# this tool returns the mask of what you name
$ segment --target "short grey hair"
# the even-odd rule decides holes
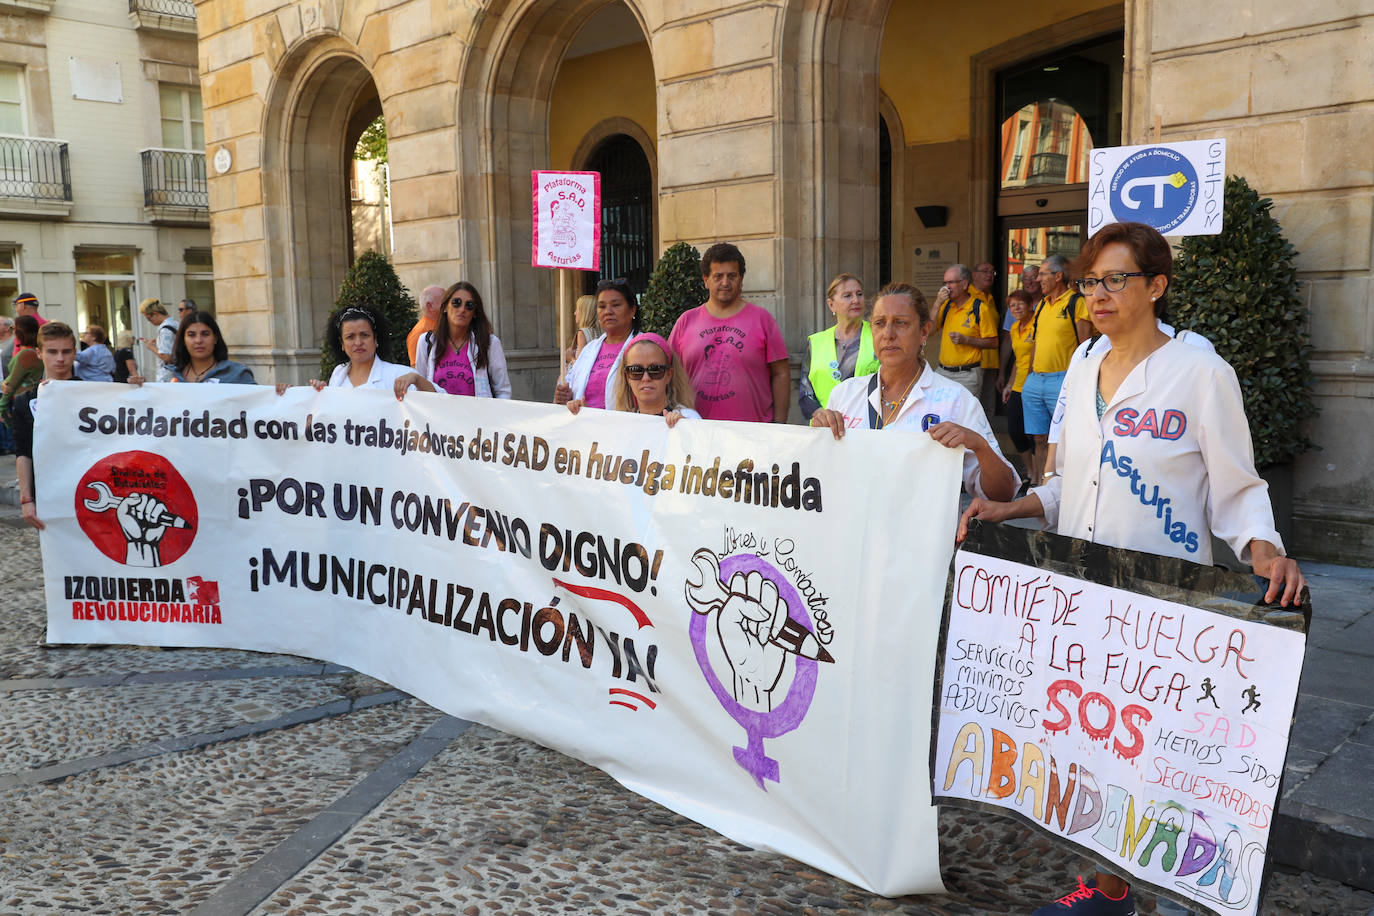
[[[0,328],[11,329],[14,327],[14,320],[12,317],[4,316],[0,316]]]
[[[1069,275],[1069,259],[1063,255],[1056,254],[1048,256],[1041,264],[1040,267],[1043,272],[1056,273],[1062,274],[1066,279]]]
[[[961,280],[966,281],[971,281],[972,277],[972,273],[968,267],[961,263],[956,263],[949,266],[946,270],[956,269],[959,271]]]

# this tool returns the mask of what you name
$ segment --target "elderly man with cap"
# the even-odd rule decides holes
[[[32,293],[25,292],[18,295],[14,300],[15,318],[25,315],[32,315],[40,326],[47,323],[48,319],[43,318],[38,312],[39,306],[39,299]]]
[[[421,295],[421,312],[417,321],[408,334],[406,343],[410,366],[414,366],[416,362],[418,344],[424,334],[435,329],[443,305],[446,289],[435,284],[425,288]]]
[[[168,315],[167,311],[157,298],[150,297],[140,302],[139,311],[149,323],[156,326],[156,339],[144,338],[143,342],[146,348],[158,358],[158,364],[155,382],[169,382],[173,380],[174,350],[178,326],[178,321]]]

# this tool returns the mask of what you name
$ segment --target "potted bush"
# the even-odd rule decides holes
[[[328,318],[331,323],[344,308],[363,307],[381,315],[387,329],[387,340],[379,343],[379,355],[391,362],[408,363],[406,338],[417,319],[417,304],[407,288],[401,283],[388,259],[384,255],[370,251],[361,255],[348,270],[341,285],[335,306]],[[320,378],[328,379],[336,364],[333,356],[326,347],[322,347]]]
[[[1287,543],[1292,539],[1292,464],[1294,457],[1315,446],[1303,431],[1303,423],[1316,413],[1312,397],[1306,308],[1301,296],[1295,263],[1296,251],[1284,236],[1272,212],[1272,200],[1262,197],[1237,175],[1226,180],[1221,234],[1189,237],[1182,242],[1176,254],[1171,302],[1173,323],[1206,336],[1236,372],[1243,394],[1258,469],[1269,483],[1277,527]]]
[[[650,276],[647,287],[640,299],[641,328],[668,337],[678,317],[687,310],[707,301],[707,293],[701,275],[699,250],[685,242],[677,242],[666,250],[659,260]]]

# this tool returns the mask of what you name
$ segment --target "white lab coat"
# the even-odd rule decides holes
[[[985,439],[998,457],[1008,468],[1013,469],[1002,454],[982,408],[977,399],[961,385],[937,373],[927,364],[897,415],[883,429],[923,433],[941,422],[952,421],[971,430]],[[880,416],[882,411],[880,387],[871,385],[879,376],[875,374],[842,380],[831,392],[826,408],[843,413],[848,429],[870,429],[870,410]],[[965,489],[974,496],[987,497],[981,485],[981,468],[974,452],[964,449],[962,475]]]
[[[597,357],[602,346],[607,341],[607,335],[603,333],[585,345],[567,371],[566,382],[572,391],[572,399],[585,399],[587,385]],[[622,346],[606,377],[604,392],[606,409],[615,409],[615,387],[619,378],[619,371],[625,356],[638,334],[633,331]]]
[[[364,384],[356,386],[351,385],[348,375],[350,364],[346,362],[337,365],[331,375],[328,387],[347,388],[361,388],[393,390],[396,379],[412,371],[409,366],[390,363],[375,357],[369,377]],[[414,390],[413,384],[407,390]]]
[[[1282,556],[1284,547],[1275,528],[1266,483],[1256,474],[1249,430],[1236,374],[1217,354],[1172,339],[1136,366],[1120,385],[1099,421],[1096,411],[1098,369],[1105,354],[1097,349],[1069,370],[1064,383],[1067,399],[1055,477],[1033,491],[1041,500],[1047,525],[1061,534],[1109,545],[1212,564],[1210,533],[1229,544],[1243,562],[1249,562],[1248,544],[1253,538],[1271,542]]]
[[[1215,349],[1212,343],[1204,336],[1189,330],[1177,331],[1171,326],[1157,319],[1157,327],[1165,334],[1180,341],[1213,353]],[[1105,335],[1095,339],[1090,338],[1081,342],[1072,355],[1069,365],[1070,369],[1087,356],[1089,352],[1106,352],[1112,348],[1111,340]],[[1067,389],[1061,385],[1055,409],[1048,433],[1048,443],[1057,444],[1062,423]]]
[[[479,397],[510,399],[512,395],[512,388],[502,345],[495,334],[490,334],[486,366],[484,370],[476,370],[477,348],[475,340],[469,334],[467,352],[470,364],[473,368],[475,395]],[[434,331],[422,334],[417,343],[415,370],[433,384],[435,368],[432,361],[432,349],[434,341]]]

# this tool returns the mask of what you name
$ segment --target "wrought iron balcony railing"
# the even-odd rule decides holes
[[[173,207],[190,208],[208,211],[209,204],[205,152],[151,148],[141,151],[145,206],[158,208]]]
[[[129,0],[129,11],[133,14],[143,13],[170,16],[195,20],[195,6],[193,0]]]
[[[1026,181],[1027,185],[1054,184],[1063,184],[1067,176],[1068,156],[1064,154],[1044,152],[1033,155],[1030,162],[1030,173]]]
[[[12,135],[0,135],[0,198],[20,198],[37,201],[72,202],[72,189],[68,145],[65,141]]]

